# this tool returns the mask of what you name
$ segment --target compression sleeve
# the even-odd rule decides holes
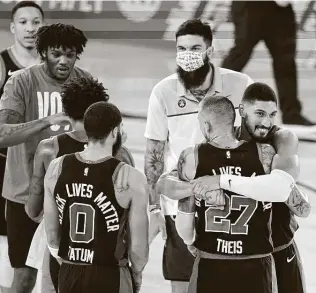
[[[183,240],[186,245],[192,245],[195,240],[196,233],[195,232],[195,212],[193,213],[186,213],[178,210],[177,216],[176,219],[176,229],[179,235]]]
[[[278,169],[273,169],[270,174],[266,175],[261,175],[254,177],[247,177],[232,175],[225,174],[220,176],[220,184],[221,188],[235,193],[240,194],[258,201],[281,202],[285,202],[288,198],[294,186],[295,182],[292,176],[287,173],[283,171]]]

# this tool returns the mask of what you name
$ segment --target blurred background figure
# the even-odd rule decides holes
[[[270,53],[273,61],[273,69],[282,113],[283,123],[308,126],[315,124],[301,114],[302,107],[298,97],[298,89],[297,72],[295,59],[296,55],[296,20],[294,11],[290,1],[281,1],[232,1],[231,8],[231,15],[232,21],[235,27],[235,44],[222,63],[222,67],[237,71],[242,71],[250,59],[254,48],[260,41],[264,41],[266,46]]]

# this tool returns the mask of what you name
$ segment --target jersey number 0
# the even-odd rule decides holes
[[[95,218],[95,209],[91,205],[79,203],[74,203],[69,207],[70,225],[70,238],[72,242],[77,243],[90,243],[94,238],[94,234],[95,226],[94,228]]]
[[[248,234],[248,223],[258,206],[258,202],[254,200],[242,196],[236,195],[232,195],[231,198],[225,194],[226,198],[226,203],[224,209],[222,210],[216,207],[209,205],[205,202],[205,206],[208,207],[205,212],[205,232],[215,232],[231,234]],[[241,213],[237,220],[233,223],[227,218],[233,210],[241,211],[244,206],[244,209]]]

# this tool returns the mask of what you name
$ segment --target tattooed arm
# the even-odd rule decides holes
[[[147,139],[147,144],[145,156],[145,174],[147,178],[147,181],[149,189],[149,201],[150,205],[156,205],[154,204],[160,205],[160,196],[156,191],[156,185],[159,178],[162,174],[164,169],[164,159],[165,141],[158,141],[150,139]]]
[[[68,121],[69,120],[63,113],[59,113],[51,116],[36,120],[25,123],[23,123],[24,119],[23,115],[16,111],[7,109],[2,109],[4,110],[0,110],[0,148],[10,147],[16,145],[23,143],[32,136],[36,135],[41,131],[55,124],[59,124],[64,121]]]
[[[44,179],[45,173],[51,161],[56,158],[58,150],[54,146],[54,138],[52,138],[41,141],[38,146],[34,157],[33,172],[30,184],[30,193],[27,202],[25,206],[25,210],[28,215],[32,220],[36,222],[40,222],[42,218],[43,213],[44,195]]]
[[[10,77],[6,84],[5,83],[3,94],[0,101],[0,148],[9,147],[23,143],[32,136],[36,135],[36,134],[54,124],[59,124],[62,122],[70,120],[64,114],[60,113],[41,119],[28,122],[25,123],[25,117],[24,117],[26,109],[27,99],[31,97],[30,88],[29,84],[31,83],[29,75],[26,70],[22,70]]]
[[[294,179],[297,179],[299,172],[299,161],[297,153],[298,153],[298,140],[295,134],[287,130],[280,129],[275,133],[273,142],[275,146],[277,153],[273,158],[272,165],[272,169],[279,169],[284,171],[292,175]],[[306,217],[310,214],[311,206],[308,200],[308,196],[301,190],[295,185],[294,186],[289,197],[285,202],[289,209],[297,216],[302,217]]]
[[[190,147],[192,148],[188,148],[181,153],[178,162],[177,167],[172,170],[172,171],[164,173],[159,179],[157,185],[157,194],[163,194],[172,199],[177,200],[187,197],[192,195],[192,184],[185,181],[191,181],[189,180],[194,179],[196,168],[194,153],[194,148]]]

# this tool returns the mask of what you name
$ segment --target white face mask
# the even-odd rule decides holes
[[[204,65],[203,57],[203,53],[190,51],[181,51],[177,53],[176,62],[178,66],[179,66],[185,71],[189,72],[194,71],[200,68]]]

